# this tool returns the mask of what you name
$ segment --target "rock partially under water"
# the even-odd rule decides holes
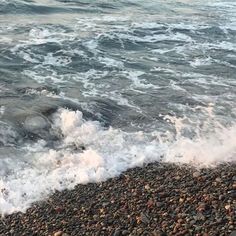
[[[25,129],[29,132],[30,132],[34,133],[39,131],[43,129],[46,129],[50,127],[50,122],[45,118],[41,116],[31,116],[26,118],[23,125]]]

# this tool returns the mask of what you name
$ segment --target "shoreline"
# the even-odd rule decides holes
[[[117,236],[128,235],[132,236],[141,235],[149,235],[153,236],[166,235],[227,235],[236,230],[236,211],[236,163],[227,163],[211,169],[197,169],[187,166],[181,166],[173,164],[154,163],[141,168],[130,169],[119,176],[100,183],[92,183],[85,185],[78,185],[72,190],[65,190],[61,192],[56,192],[45,200],[35,204],[24,213],[20,212],[5,216],[0,222],[0,236],[14,235],[18,236],[29,235],[65,236],[80,235],[106,235]]]

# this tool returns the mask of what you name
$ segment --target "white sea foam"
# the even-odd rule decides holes
[[[184,42],[191,43],[195,41],[189,36],[182,33],[167,33],[150,35],[142,36],[144,37],[134,36],[129,34],[119,33],[118,36],[121,39],[127,39],[134,42],[143,43],[153,43],[167,40],[168,41],[173,41],[171,40],[182,42]]]
[[[83,43],[88,49],[94,52],[96,52],[93,50],[97,49],[98,45],[98,42],[96,40],[92,39],[92,40],[87,41]]]
[[[137,106],[136,106],[133,104],[128,99],[123,97],[121,93],[120,95],[120,91],[114,91],[110,92],[110,93],[106,95],[106,94],[101,95],[104,97],[106,97],[112,99],[112,100],[117,102],[118,105],[125,106],[133,108],[137,111],[141,112],[141,109]]]
[[[5,106],[0,106],[0,117],[4,114],[5,110]]]
[[[112,67],[116,67],[120,68],[124,67],[124,66],[123,62],[115,60],[115,59],[104,57],[98,57],[98,61],[101,63],[106,65],[107,66]]]
[[[188,117],[180,118],[166,116],[165,118],[175,125],[176,134],[176,138],[174,142],[170,145],[165,156],[165,161],[170,162],[185,163],[193,165],[193,166],[206,167],[214,166],[219,163],[227,162],[236,161],[236,125],[234,124],[228,127],[224,127],[221,123],[216,120],[213,111],[213,107],[211,103],[209,107],[205,108],[205,113],[208,117],[203,122],[199,120],[196,122],[191,121]],[[184,130],[190,132],[194,132],[194,138],[190,138],[183,135]],[[194,109],[196,113],[202,107],[197,107]]]
[[[137,89],[142,89],[155,88],[159,88],[159,87],[152,84],[145,80],[146,79],[141,78],[141,76],[145,74],[144,72],[140,71],[135,70],[137,71],[127,71],[124,73],[128,78],[128,79],[132,81],[132,83],[131,87],[133,87]]]
[[[58,75],[56,71],[49,68],[44,68],[44,70],[48,70],[48,75],[45,76],[41,71],[40,73],[40,69],[42,69],[41,65],[39,66],[35,66],[36,71],[30,70],[25,70],[21,73],[24,75],[28,77],[29,77],[34,80],[38,83],[45,84],[53,84],[58,86],[59,85],[65,83],[66,76],[62,75]]]
[[[22,40],[22,44],[23,43],[26,45],[38,45],[47,43],[51,43],[55,42],[56,43],[60,43],[64,41],[65,40],[70,40],[74,39],[75,35],[76,34],[70,33],[71,34],[66,33],[63,29],[58,29],[47,27],[49,28],[41,28],[35,27],[29,31],[29,38],[26,40]]]
[[[190,65],[193,67],[197,67],[202,66],[210,65],[212,60],[210,57],[206,57],[208,58],[197,58],[192,61],[190,61]]]
[[[66,56],[55,56],[51,53],[48,53],[47,56],[44,57],[44,60],[43,65],[48,65],[61,66],[65,66],[70,63],[72,62],[70,61],[72,61],[70,57]]]
[[[46,141],[40,141],[33,145],[26,146],[16,153],[0,159],[1,168],[0,189],[0,210],[2,214],[25,210],[35,201],[42,199],[55,190],[69,189],[74,187],[77,183],[84,183],[102,181],[118,175],[122,172],[130,168],[155,161],[179,162],[186,163],[198,166],[212,166],[225,161],[236,161],[236,125],[224,127],[215,121],[212,111],[212,106],[205,109],[208,117],[205,121],[194,124],[187,117],[179,118],[168,116],[163,118],[171,123],[175,129],[175,133],[167,132],[162,134],[156,131],[148,134],[143,132],[127,133],[123,131],[112,128],[105,129],[96,121],[85,121],[80,111],[59,110],[55,115],[53,128],[62,138],[61,147],[56,149],[46,148]],[[187,130],[195,133],[195,137],[189,138],[183,134]],[[86,150],[80,152],[80,146],[84,146]],[[19,155],[16,162],[14,155]],[[196,108],[196,111],[202,108]]]

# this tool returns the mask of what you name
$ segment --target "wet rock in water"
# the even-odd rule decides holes
[[[32,132],[33,133],[38,131],[39,130],[45,129],[50,127],[50,123],[47,120],[47,119],[41,116],[30,116],[32,117],[27,117],[25,120],[24,124],[23,125],[25,129],[29,132]]]
[[[52,129],[50,129],[51,125],[50,121],[45,117],[44,116],[36,115],[31,115],[33,116],[28,116],[24,121],[22,126],[24,134],[24,137],[26,137],[30,139],[30,140],[34,140],[43,139],[49,141],[48,146],[54,146],[54,142],[57,140],[58,140],[57,134],[52,131]]]

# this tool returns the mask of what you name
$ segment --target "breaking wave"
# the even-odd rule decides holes
[[[48,147],[47,143],[43,140],[39,140],[35,143],[26,145],[17,150],[12,149],[8,157],[1,158],[0,163],[1,167],[0,194],[0,208],[2,214],[25,210],[34,202],[43,199],[55,190],[71,189],[77,184],[85,184],[89,182],[99,182],[118,175],[130,168],[143,165],[151,162],[160,161],[189,164],[198,167],[211,167],[223,162],[227,162],[236,161],[236,149],[235,145],[236,129],[236,125],[232,124],[227,127],[223,126],[214,119],[212,112],[213,106],[205,109],[208,114],[208,118],[199,123],[195,123],[186,117],[178,118],[171,116],[163,116],[162,118],[173,126],[174,132],[167,131],[163,133],[156,131],[149,133],[142,132],[142,131],[130,133],[117,129],[111,127],[105,128],[97,121],[84,121],[82,112],[61,109],[52,116],[53,123],[51,128],[60,140],[55,142],[53,147]],[[196,107],[196,111],[200,109]]]

